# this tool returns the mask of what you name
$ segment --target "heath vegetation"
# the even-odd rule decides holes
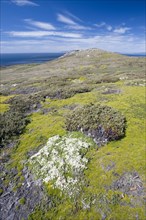
[[[145,58],[129,57],[94,49],[77,51],[55,60],[39,65],[18,65],[1,69],[1,81],[0,122],[1,130],[0,134],[1,148],[1,178],[0,185],[1,219],[54,220],[85,220],[92,219],[141,220],[145,219],[145,145],[145,80]]]

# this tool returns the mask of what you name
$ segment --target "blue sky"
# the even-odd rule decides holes
[[[1,49],[2,53],[18,53],[29,52],[33,53],[38,52],[59,52],[77,49],[98,48],[114,52],[129,53],[138,53],[145,52],[145,39],[146,35],[145,22],[145,0],[1,0]]]

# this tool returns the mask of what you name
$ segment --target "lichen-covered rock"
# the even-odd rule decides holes
[[[83,107],[77,108],[70,113],[66,118],[66,126],[67,130],[72,131],[81,131],[85,134],[93,138],[93,139],[98,146],[104,145],[105,144],[109,141],[116,140],[124,136],[125,135],[126,121],[125,117],[119,112],[112,108],[108,106],[89,104],[90,105],[86,105]]]

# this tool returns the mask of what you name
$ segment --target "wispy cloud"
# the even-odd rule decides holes
[[[111,32],[119,34],[124,34],[130,30],[132,29],[129,27],[125,27],[125,25],[124,27],[125,23],[121,23],[123,24],[119,27],[117,27],[117,28],[110,25],[105,22],[102,22],[98,24],[93,25],[99,28],[104,28],[109,31],[113,31]]]
[[[106,23],[104,22],[102,22],[98,24],[95,24],[95,26],[100,28],[101,27],[105,27]]]
[[[78,30],[91,30],[92,28],[91,27],[87,27],[82,25],[76,24],[77,25],[72,25],[68,26],[69,29]]]
[[[19,6],[39,6],[39,5],[32,1],[28,0],[11,0],[12,2]]]
[[[111,31],[113,29],[111,25],[106,24],[105,22],[100,22],[102,23],[96,24],[94,25],[99,28],[104,28],[108,30],[109,31]]]
[[[68,11],[67,14],[70,16],[68,16],[61,14],[57,14],[57,20],[69,26],[66,26],[71,29],[78,30],[88,30],[92,28],[88,27],[78,24],[76,21],[73,21],[75,20],[78,20],[80,19],[78,18],[72,14],[71,15]],[[75,19],[73,20],[72,18],[73,18]]]
[[[48,51],[55,52],[71,50],[92,48],[93,47],[111,51],[124,53],[129,52],[129,53],[140,52],[144,51],[145,45],[144,47],[145,42],[144,35],[130,33],[132,28],[128,27],[124,23],[117,26],[111,25],[105,22],[104,21],[96,24],[93,23],[88,27],[87,23],[86,23],[77,17],[73,14],[67,11],[62,12],[57,14],[57,18],[58,22],[61,22],[60,25],[55,25],[55,20],[53,24],[48,21],[45,22],[33,19],[25,19],[24,22],[25,22],[24,29],[21,28],[22,31],[16,29],[12,29],[6,32],[2,31],[2,33],[7,40],[2,42],[2,50],[6,52],[18,52],[22,51],[27,52],[40,52],[38,51],[46,52]],[[21,6],[26,5],[35,5],[34,0],[12,0],[16,3]],[[26,29],[26,25],[30,29]]]
[[[113,31],[115,32],[113,33],[124,34],[128,31],[132,29],[128,27],[119,27],[121,28],[117,28]]]
[[[125,35],[115,35],[115,34],[111,32],[110,34],[104,35],[97,35],[93,37],[89,37],[75,38],[69,38],[59,37],[61,36],[55,37],[53,36],[46,39],[41,39],[41,43],[40,44],[40,39],[28,39],[30,38],[24,39],[17,39],[9,41],[2,41],[1,44],[2,48],[2,52],[8,52],[6,53],[15,52],[22,52],[20,51],[27,52],[31,52],[29,51],[38,52],[49,52],[47,51],[56,52],[79,49],[85,49],[94,47],[95,48],[100,48],[108,51],[126,53],[133,53],[144,52],[145,45],[145,41],[144,37],[140,37],[134,36],[131,39],[131,36]]]
[[[31,19],[25,19],[24,21],[28,23],[28,24],[36,27],[39,28],[46,30],[55,30],[56,29],[52,24],[44,22],[36,21],[35,21]]]
[[[83,22],[82,21],[80,18],[68,11],[63,12],[68,16],[79,22]]]
[[[81,38],[82,36],[81,34],[75,33],[62,32],[52,31],[48,32],[50,31],[11,31],[6,33],[10,35],[10,36],[17,37],[21,37],[26,38],[24,37],[30,38],[35,37],[37,38],[49,36],[58,36],[68,38]]]
[[[58,21],[62,22],[69,25],[76,25],[76,24],[72,19],[61,14],[57,14],[57,17]]]

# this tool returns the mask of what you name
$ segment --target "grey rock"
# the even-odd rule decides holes
[[[126,194],[136,196],[140,196],[144,195],[144,190],[142,180],[140,178],[139,174],[136,172],[127,172],[125,173],[118,179],[114,182],[111,188],[117,190],[119,190]]]
[[[5,192],[1,195],[0,200],[0,209],[1,215],[0,213],[1,218],[0,219],[3,220],[15,220],[28,219],[28,217],[34,210],[36,206],[40,206],[42,202],[46,204],[52,205],[50,203],[50,198],[45,194],[43,185],[41,181],[39,180],[36,181],[33,176],[26,167],[23,170],[22,174],[24,177],[24,181],[22,185],[15,192],[13,189],[14,184],[13,180],[12,180],[7,188],[5,188]],[[25,201],[22,205],[20,201],[23,197]]]

